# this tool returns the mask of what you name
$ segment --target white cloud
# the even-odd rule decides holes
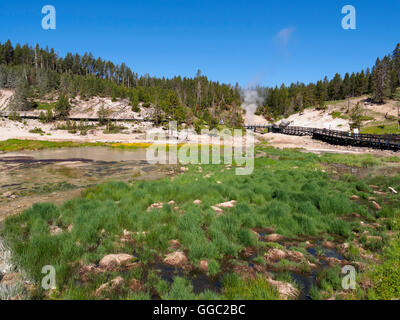
[[[289,27],[279,31],[275,36],[275,40],[278,45],[282,47],[286,47],[288,44],[291,38],[293,33],[296,29],[295,27]]]

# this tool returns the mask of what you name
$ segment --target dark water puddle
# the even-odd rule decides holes
[[[300,288],[300,294],[298,298],[300,300],[312,300],[311,293],[311,288],[317,284],[317,272],[313,271],[310,275],[306,275],[295,273],[290,273],[291,276],[293,280],[297,283]]]
[[[174,282],[175,277],[181,277],[186,279],[192,284],[193,288],[193,292],[196,294],[200,294],[208,290],[216,293],[220,293],[222,289],[222,285],[219,277],[214,279],[209,277],[204,273],[186,272],[181,268],[173,267],[167,265],[161,264],[154,265],[154,269],[159,271],[161,279],[171,284]]]

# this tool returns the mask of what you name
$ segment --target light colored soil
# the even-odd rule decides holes
[[[380,156],[398,156],[400,159],[400,153],[393,152],[389,150],[382,150],[367,148],[333,145],[317,140],[312,139],[312,137],[308,136],[293,136],[274,133],[270,133],[262,135],[257,135],[258,138],[266,141],[272,146],[281,149],[302,149],[309,152],[318,153],[332,153],[355,154],[366,154],[364,153]]]
[[[338,101],[327,105],[326,110],[320,111],[313,108],[306,108],[303,113],[298,113],[278,122],[278,123],[290,121],[292,126],[298,126],[318,128],[324,128],[333,130],[350,131],[350,121],[347,119],[335,118],[331,117],[333,112],[339,112],[344,116],[349,116],[347,112],[348,110],[348,101]],[[398,112],[397,107],[399,102],[392,100],[388,100],[383,104],[375,104],[370,102],[367,96],[364,96],[350,99],[350,109],[354,107],[358,102],[364,107],[364,115],[369,116],[374,118],[374,120],[364,121],[363,124],[364,127],[371,125],[375,122],[387,122],[385,115],[397,117]]]

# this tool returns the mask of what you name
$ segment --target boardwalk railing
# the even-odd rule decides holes
[[[313,138],[333,144],[366,147],[394,150],[396,151],[400,150],[400,135],[383,135],[361,134],[356,134],[346,131],[331,130],[325,129],[292,126],[262,125],[245,125],[246,128],[252,130],[263,129],[269,132],[279,133],[288,135],[305,136],[312,136]]]

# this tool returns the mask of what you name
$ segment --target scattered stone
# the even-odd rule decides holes
[[[199,269],[204,272],[207,272],[208,271],[208,267],[209,263],[208,260],[201,260],[199,263]]]
[[[164,263],[173,266],[182,266],[182,265],[187,263],[189,261],[183,251],[176,251],[176,252],[166,255],[165,260],[164,258]]]
[[[176,201],[172,200],[167,203],[171,206],[175,204],[175,202]]]
[[[217,181],[217,184],[222,184],[222,182],[221,181]]]
[[[7,285],[9,286],[15,284],[18,280],[19,277],[20,279],[20,274],[16,273],[6,273],[3,277],[0,282],[3,285]]]
[[[161,203],[155,203],[151,205],[147,208],[147,212],[149,212],[154,209],[155,209],[159,210],[163,208],[164,203],[160,202]]]
[[[110,254],[105,256],[104,256],[99,263],[100,266],[105,268],[118,266],[125,265],[126,265],[135,258],[131,255],[127,254]]]
[[[215,206],[211,206],[212,209],[218,214],[222,214],[225,212],[220,208]]]
[[[329,265],[329,266],[333,267],[339,265],[343,264],[341,263],[343,262],[338,259],[333,257],[324,257],[324,259]]]
[[[135,292],[138,291],[142,291],[143,289],[143,287],[139,280],[135,279],[133,279],[129,281],[129,288],[130,290]]]
[[[350,246],[350,244],[348,243],[345,243],[341,244],[340,248],[343,250],[347,250]]]
[[[303,260],[304,256],[303,253],[302,253],[298,251],[289,251],[287,254],[289,258],[290,259],[291,259],[298,262],[302,260]]]
[[[354,195],[352,196],[351,196],[350,200],[356,201],[354,200],[359,200],[359,196],[355,195]]]
[[[379,189],[379,186],[374,185],[370,185],[368,186],[372,189]]]
[[[181,167],[180,170],[181,173],[183,173],[189,170],[189,168],[185,167]]]
[[[68,232],[72,232],[73,228],[73,224],[72,224],[68,226],[68,229],[67,227]]]
[[[321,244],[326,248],[331,249],[337,248],[336,247],[335,243],[334,243],[330,241],[325,241]]]
[[[275,248],[270,250],[266,253],[266,258],[268,262],[277,262],[285,258],[286,257],[286,253],[282,250],[278,249],[276,249]]]
[[[389,187],[389,190],[394,194],[398,194],[398,193],[393,187]]]
[[[175,249],[179,249],[181,246],[180,242],[177,240],[170,240],[169,243],[168,243],[171,248]]]
[[[372,201],[373,206],[374,204],[375,209],[379,211],[383,209],[382,208],[376,201]]]
[[[376,201],[376,198],[372,197],[370,197],[369,196],[368,201]]]
[[[63,230],[57,226],[50,226],[50,234],[53,236],[57,235],[63,232]]]
[[[232,200],[227,202],[221,203],[216,205],[216,207],[223,208],[231,208],[235,207],[235,206],[237,202],[236,200]]]
[[[292,284],[271,279],[267,279],[268,283],[276,288],[281,299],[287,300],[288,299],[297,297],[299,293],[298,289],[295,288]]]
[[[259,233],[253,230],[250,230],[256,237],[258,241],[261,237]]]
[[[197,199],[198,200],[194,200],[193,203],[193,204],[198,205],[199,205],[203,202],[202,201]]]
[[[102,295],[106,292],[109,292],[118,288],[123,284],[124,280],[121,276],[118,277],[114,279],[109,282],[102,284],[95,292],[95,296],[98,297]]]
[[[276,242],[281,241],[285,238],[281,235],[277,234],[271,234],[266,236],[265,235],[265,240],[268,242]]]

